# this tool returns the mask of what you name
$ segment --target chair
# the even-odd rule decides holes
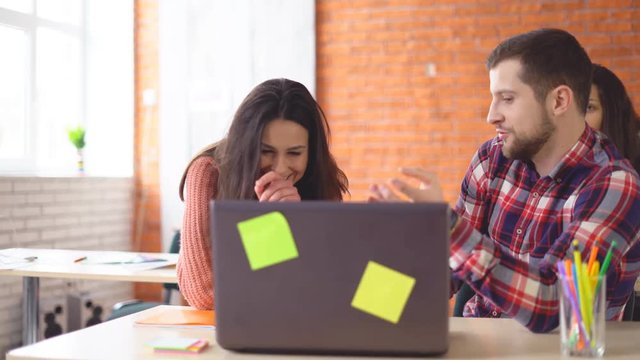
[[[632,319],[632,321],[640,321],[640,293],[638,292],[634,292],[635,296],[634,303],[634,309]]]
[[[623,315],[623,321],[640,321],[640,317],[635,308],[637,305],[636,299],[637,295],[635,291],[632,291],[632,293],[625,307],[625,309]]]
[[[179,292],[179,288],[177,284],[171,283],[165,283],[163,286],[163,303],[155,302],[147,302],[137,299],[128,300],[117,303],[113,306],[111,315],[106,320],[111,320],[128,315],[163,304],[170,304],[172,294],[174,290]],[[180,247],[180,231],[178,230],[173,237],[169,251],[169,253],[179,253]]]
[[[456,294],[456,296],[453,313],[453,317],[463,317],[463,312],[465,304],[475,295],[475,291],[464,281]]]

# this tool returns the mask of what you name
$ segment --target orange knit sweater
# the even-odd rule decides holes
[[[178,281],[181,293],[191,306],[200,309],[214,309],[210,231],[209,219],[210,219],[209,201],[216,196],[219,171],[213,159],[206,155],[195,160],[188,169],[186,180],[185,210],[183,220],[181,238],[181,246],[177,268]]]

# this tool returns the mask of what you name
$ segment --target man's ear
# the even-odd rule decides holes
[[[556,116],[562,115],[568,111],[570,107],[574,102],[574,97],[573,92],[568,86],[564,85],[560,85],[552,90],[547,98],[547,102],[550,107],[551,113]]]

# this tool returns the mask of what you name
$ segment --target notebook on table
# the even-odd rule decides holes
[[[238,351],[296,353],[395,355],[432,355],[446,352],[448,345],[449,246],[447,204],[438,204],[305,202],[293,203],[261,203],[253,201],[211,201],[212,254],[216,310],[216,338],[221,347]]]
[[[215,328],[215,312],[211,310],[201,310],[193,308],[177,307],[156,307],[148,314],[137,316],[134,322],[135,325],[144,326],[173,327],[172,328],[184,327],[189,328],[200,327]]]

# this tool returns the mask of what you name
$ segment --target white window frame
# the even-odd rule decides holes
[[[27,73],[28,81],[26,88],[25,100],[26,106],[25,156],[21,158],[0,159],[0,174],[24,173],[28,174],[41,172],[38,162],[39,151],[37,143],[39,129],[41,124],[37,112],[37,101],[35,89],[36,80],[37,32],[37,28],[46,28],[64,33],[78,38],[80,45],[80,91],[81,96],[79,112],[81,116],[77,123],[83,126],[86,113],[86,89],[87,85],[86,62],[86,5],[85,0],[81,2],[81,17],[79,25],[76,25],[54,21],[38,17],[37,12],[37,2],[50,0],[25,0],[32,2],[32,13],[28,14],[0,7],[0,25],[12,27],[25,31],[28,43],[28,69]]]

